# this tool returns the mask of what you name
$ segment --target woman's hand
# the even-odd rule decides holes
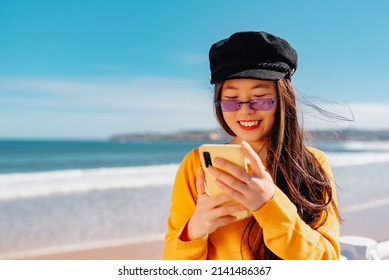
[[[196,183],[196,187],[198,194],[196,209],[193,215],[190,219],[184,232],[182,238],[187,241],[203,238],[208,234],[213,232],[220,227],[236,221],[240,219],[231,215],[232,213],[246,209],[241,205],[237,204],[233,205],[221,205],[232,200],[232,198],[226,194],[222,193],[211,197],[206,194],[205,187],[205,177],[203,169],[199,167]]]
[[[226,195],[234,199],[251,211],[255,211],[262,207],[265,203],[273,197],[275,190],[275,186],[271,176],[263,165],[259,156],[251,147],[248,143],[242,141],[241,148],[243,153],[249,161],[252,170],[252,174],[248,174],[244,169],[220,158],[215,158],[214,162],[228,172],[224,172],[214,167],[209,167],[212,174],[217,178],[216,182]]]

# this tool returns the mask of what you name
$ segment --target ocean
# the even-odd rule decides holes
[[[0,148],[0,259],[32,256],[37,254],[77,248],[93,247],[99,244],[117,244],[140,240],[161,238],[166,230],[165,226],[169,211],[170,195],[176,171],[181,160],[190,150],[202,144],[198,141],[131,142],[127,143],[104,141],[55,141],[1,140]],[[389,198],[389,142],[346,142],[344,143],[319,143],[317,147],[326,152],[330,161],[338,188],[338,199],[340,208],[347,212],[370,203],[375,203]]]

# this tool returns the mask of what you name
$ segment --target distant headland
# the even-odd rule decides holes
[[[155,132],[139,133],[117,134],[109,138],[110,141],[121,142],[146,141],[201,141],[224,142],[232,138],[223,131],[219,129],[215,129],[211,130],[204,130],[182,131],[167,133],[159,133]],[[314,141],[389,141],[389,130],[378,130],[374,131],[366,130],[343,129],[339,130],[314,130],[308,131],[308,133]]]
[[[135,141],[162,141],[167,140],[171,141],[174,140],[181,141],[179,140],[190,141],[222,141],[227,140],[232,138],[220,130],[214,130],[201,130],[181,131],[169,133],[159,133],[155,132],[120,134],[110,137],[111,142],[112,141],[128,142]]]

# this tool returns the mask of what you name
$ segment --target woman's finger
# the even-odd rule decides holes
[[[258,176],[261,177],[265,175],[266,169],[263,164],[259,156],[246,141],[242,141],[241,145],[241,149],[246,158],[249,160],[253,174]]]
[[[198,195],[205,194],[206,194],[205,185],[205,175],[203,170],[201,167],[198,169],[196,183],[196,188]]]
[[[237,191],[240,191],[242,187],[244,187],[245,182],[251,178],[251,174],[250,176],[243,168],[240,168],[222,159],[219,159],[220,165],[220,167],[224,169],[225,171],[219,169],[212,166],[209,167],[209,171],[214,175],[217,180],[216,182],[221,181],[232,188]],[[214,161],[216,162],[216,158]]]
[[[244,168],[228,161],[222,158],[218,157],[214,159],[214,163],[220,168],[218,169],[217,169],[213,167],[209,167],[210,170],[213,174],[215,176],[218,178],[224,173],[226,175],[231,175],[235,178],[239,179],[241,182],[245,182],[251,178],[251,175],[246,172],[248,171]]]
[[[210,196],[207,196],[208,198],[206,202],[206,208],[208,209],[212,209],[217,208],[223,205],[224,204],[232,202],[233,200],[230,196],[225,193],[221,193],[214,196],[208,197]]]

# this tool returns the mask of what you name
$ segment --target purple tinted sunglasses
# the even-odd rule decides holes
[[[261,99],[252,99],[248,101],[244,102],[237,100],[218,100],[214,103],[221,107],[222,111],[225,112],[231,112],[235,111],[240,110],[243,104],[248,104],[249,107],[254,110],[261,111],[267,111],[272,109],[277,98],[265,98]]]

